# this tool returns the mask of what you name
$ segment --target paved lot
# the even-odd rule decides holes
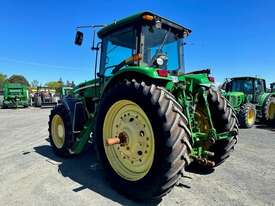
[[[0,201],[0,205],[37,205],[41,206],[46,205],[73,205],[137,205],[111,189],[101,174],[101,169],[97,166],[93,152],[89,150],[82,156],[72,159],[60,159],[53,154],[47,140],[47,125],[49,109],[42,109],[30,108],[15,110],[0,110]],[[235,151],[230,159],[210,174],[199,174],[194,171],[186,172],[187,177],[182,180],[183,186],[174,188],[172,192],[164,198],[160,205],[275,205],[275,130],[259,125],[252,129],[242,130],[239,142]]]

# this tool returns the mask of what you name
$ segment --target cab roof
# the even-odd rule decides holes
[[[98,33],[98,37],[101,38],[115,31],[126,27],[132,25],[140,23],[153,21],[155,20],[159,20],[164,24],[169,25],[167,26],[171,27],[176,30],[184,33],[184,31],[187,35],[191,33],[191,30],[180,25],[176,23],[165,18],[159,16],[151,12],[145,11],[122,19],[104,27]],[[154,19],[150,20],[144,18],[146,15],[151,16],[153,16],[153,18]]]
[[[241,79],[239,80],[244,79],[254,79],[252,80],[258,79],[265,80],[263,78],[255,77],[248,76],[245,76],[241,77],[233,77],[229,79],[234,80]]]

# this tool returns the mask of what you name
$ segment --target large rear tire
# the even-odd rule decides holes
[[[275,120],[275,97],[271,96],[270,96],[268,97],[267,97],[264,103],[263,110],[263,116],[262,121],[265,122],[274,122]]]
[[[212,89],[209,90],[208,99],[209,105],[212,116],[213,123],[215,128],[218,133],[233,131],[237,134],[229,139],[228,139],[216,141],[214,145],[211,146],[210,151],[214,152],[214,156],[208,159],[215,162],[215,166],[217,166],[224,162],[230,155],[232,151],[233,151],[238,139],[238,121],[236,115],[228,102],[219,92],[215,91]]]
[[[250,103],[243,104],[239,112],[239,123],[242,128],[250,128],[255,124],[256,118],[256,110],[254,105]]]
[[[63,104],[59,105],[55,106],[51,111],[49,118],[49,122],[48,123],[49,127],[48,132],[49,130],[49,135],[50,143],[55,154],[61,157],[68,157],[73,155],[69,152],[69,148],[72,146],[73,138],[71,120],[69,114],[69,113],[66,108]]]
[[[186,165],[190,162],[189,155],[191,151],[191,146],[189,142],[191,138],[191,134],[187,126],[187,120],[179,108],[172,95],[162,88],[153,85],[147,86],[144,82],[140,83],[133,80],[119,83],[110,88],[104,95],[100,104],[95,128],[96,138],[95,140],[99,158],[105,170],[108,179],[113,187],[123,194],[134,200],[143,201],[162,197],[169,192],[178,181]],[[120,144],[108,145],[105,142],[112,137],[120,138]]]

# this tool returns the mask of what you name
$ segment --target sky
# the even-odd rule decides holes
[[[193,0],[155,1],[145,0],[131,1],[107,0],[103,1],[93,0],[87,1],[46,0],[42,1],[32,0],[1,0],[0,15],[0,72],[8,75],[17,74],[24,75],[29,81],[37,80],[42,84],[53,80],[57,80],[61,77],[64,81],[73,80],[77,83],[93,78],[94,60],[95,54],[90,50],[91,44],[91,34],[89,30],[85,30],[84,45],[80,47],[74,45],[75,28],[80,25],[103,24],[109,24],[114,21],[142,11],[152,11],[176,22],[192,30],[185,47],[185,63],[187,72],[200,69],[211,68],[212,74],[219,83],[223,82],[226,77],[241,76],[247,75],[264,77],[268,83],[275,80],[275,1],[269,0],[211,0],[205,1]]]

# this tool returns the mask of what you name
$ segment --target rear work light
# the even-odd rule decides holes
[[[208,80],[214,83],[215,83],[215,78],[211,76],[208,76]]]
[[[150,15],[146,14],[148,15],[144,15],[142,16],[143,20],[149,21],[153,21],[154,17],[155,16]]]
[[[159,76],[163,77],[167,77],[168,75],[168,70],[163,70],[160,69],[156,70]]]

